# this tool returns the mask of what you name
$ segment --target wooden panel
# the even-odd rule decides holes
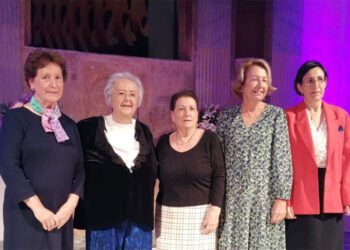
[[[61,49],[65,49],[103,53],[142,56],[148,57],[148,22],[147,1],[145,0],[95,1],[78,1],[44,0],[31,0],[32,38],[30,45],[38,47],[43,47]]]

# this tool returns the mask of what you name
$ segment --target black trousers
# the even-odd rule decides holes
[[[319,167],[318,172],[319,185],[320,215],[296,215],[297,219],[295,220],[286,220],[286,242],[287,250],[302,249],[304,250],[309,249],[319,250],[323,249],[328,250],[344,249],[344,236],[342,214],[325,214],[323,211],[324,187],[325,169]]]

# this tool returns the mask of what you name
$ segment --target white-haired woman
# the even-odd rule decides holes
[[[143,87],[139,78],[127,72],[110,74],[104,91],[106,102],[112,109],[112,113],[106,116],[93,117],[80,121],[78,125],[84,153],[86,176],[84,199],[79,201],[76,211],[74,222],[76,228],[86,229],[86,249],[151,249],[152,245],[153,211],[153,196],[156,173],[156,161],[153,144],[153,138],[151,132],[147,126],[133,118],[137,109],[141,105],[143,94]]]

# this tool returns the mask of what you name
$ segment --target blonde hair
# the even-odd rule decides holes
[[[233,81],[232,86],[233,93],[239,97],[240,98],[242,98],[242,89],[244,85],[244,83],[246,79],[246,74],[250,67],[255,66],[257,66],[265,70],[267,74],[268,88],[268,95],[272,94],[273,92],[277,90],[272,84],[272,79],[270,66],[269,65],[265,60],[261,59],[248,59],[248,60],[242,63],[237,73],[235,81]]]

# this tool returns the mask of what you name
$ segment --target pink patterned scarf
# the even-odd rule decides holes
[[[58,143],[64,142],[65,141],[70,139],[64,130],[59,120],[59,117],[61,117],[61,113],[59,108],[57,104],[54,109],[44,109],[40,103],[38,102],[34,96],[31,97],[30,103],[33,109],[37,112],[41,114],[41,123],[45,132],[53,132]]]

